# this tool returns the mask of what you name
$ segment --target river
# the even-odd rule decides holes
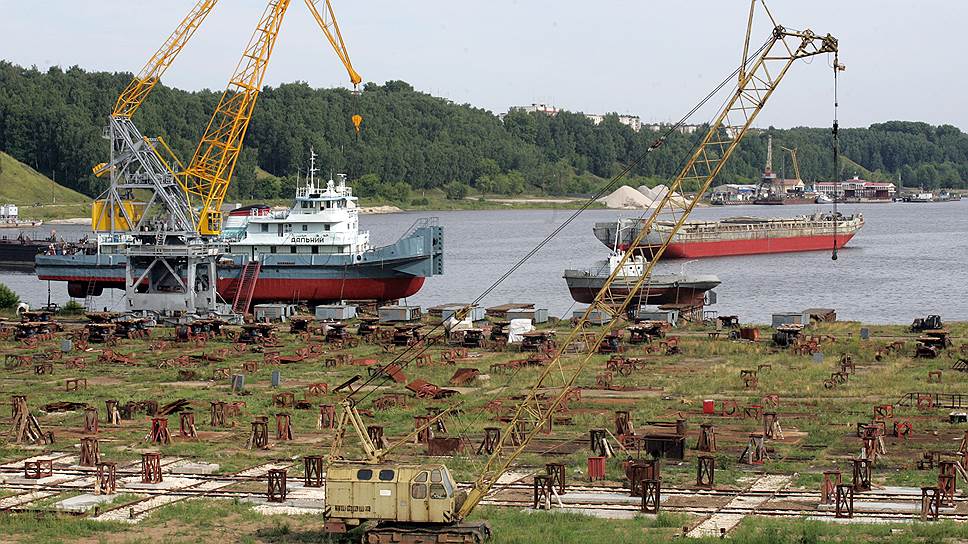
[[[874,323],[908,323],[916,316],[937,313],[947,320],[968,320],[968,285],[965,280],[965,265],[968,261],[968,201],[926,204],[898,203],[891,204],[839,205],[843,213],[863,212],[866,224],[834,262],[827,251],[660,262],[657,271],[717,274],[723,282],[716,290],[718,303],[708,309],[724,314],[738,314],[743,322],[769,322],[771,313],[797,311],[810,307],[836,308],[839,318]],[[424,306],[471,301],[572,214],[572,210],[540,209],[401,213],[361,216],[361,228],[370,230],[374,246],[392,242],[419,217],[437,216],[445,231],[445,275],[428,279],[422,291],[406,302]],[[484,306],[512,302],[531,302],[555,315],[565,316],[582,306],[573,304],[561,275],[565,268],[583,268],[607,255],[607,250],[591,233],[594,222],[633,216],[633,211],[587,210],[483,300]],[[697,209],[692,216],[697,219],[713,219],[738,215],[793,215],[814,213],[819,205],[774,207],[742,206]],[[25,301],[35,306],[47,303],[48,285],[29,274],[0,271],[0,281],[14,289]],[[95,301],[98,307],[121,308],[124,293],[110,289]],[[66,284],[50,285],[51,300],[60,304],[68,300]],[[79,226],[57,225],[59,234],[70,239],[82,235]],[[45,236],[49,229],[44,227],[33,235]]]

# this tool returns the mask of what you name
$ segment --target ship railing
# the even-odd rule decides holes
[[[415,220],[413,224],[398,238],[398,242],[414,234],[418,229],[428,227],[439,226],[439,218],[435,216],[432,217],[425,217]]]

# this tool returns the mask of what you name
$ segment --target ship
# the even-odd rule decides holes
[[[839,213],[817,213],[787,218],[745,217],[731,217],[716,221],[688,221],[683,224],[660,258],[678,259],[807,251],[841,248],[864,226],[863,214],[844,215]],[[602,222],[594,224],[593,231],[597,239],[612,250],[625,251],[637,236],[645,219],[639,218],[625,218],[615,222]],[[647,254],[653,254],[668,237],[675,224],[668,221],[658,221],[640,244]]]
[[[41,226],[44,222],[37,220],[28,220],[19,218],[19,209],[17,205],[11,204],[0,205],[0,228],[35,228]]]
[[[243,285],[252,292],[251,302],[302,302],[312,305],[343,301],[394,301],[417,294],[428,277],[443,274],[443,229],[434,217],[419,219],[393,244],[371,248],[369,232],[360,230],[358,201],[342,175],[323,183],[316,182],[315,155],[306,182],[298,187],[292,208],[275,210],[265,205],[246,206],[230,211],[221,237],[225,250],[217,265],[219,294],[225,301],[234,301]],[[125,248],[136,242],[134,237],[112,234],[98,234],[97,245],[78,251],[63,251],[56,248],[35,257],[36,276],[41,280],[67,281],[69,295],[76,298],[101,295],[105,289],[124,289],[127,263]]]
[[[55,246],[62,248],[75,244],[56,239],[56,232],[52,231],[51,235],[47,238],[35,240],[28,235],[22,232],[16,237],[10,237],[5,234],[0,236],[0,268],[7,269],[16,269],[33,270],[35,262],[35,257],[39,254],[49,251]],[[83,245],[85,241],[77,242],[77,244]]]
[[[691,307],[702,306],[705,302],[706,293],[722,283],[716,275],[660,274],[652,274],[646,281],[633,298],[631,307],[638,307],[648,305],[682,305]],[[573,299],[579,303],[592,303],[607,280],[620,264],[623,255],[613,252],[608,259],[596,262],[593,266],[587,269],[565,269],[563,276]],[[614,297],[625,298],[632,292],[634,285],[643,273],[648,262],[644,256],[636,254],[628,259],[610,287],[610,291]]]
[[[772,167],[772,135],[768,139],[767,161],[760,181],[757,188],[755,197],[752,203],[758,205],[780,205],[811,204],[815,203],[817,195],[806,191],[806,187],[800,177],[796,153],[796,149],[782,148],[790,152],[796,174],[796,179],[784,179],[778,178]]]

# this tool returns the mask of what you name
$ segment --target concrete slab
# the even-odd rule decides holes
[[[168,475],[163,475],[163,481],[156,484],[150,484],[142,483],[140,476],[120,478],[117,483],[118,490],[124,490],[179,489],[196,485],[203,482],[202,480],[191,478]]]
[[[169,472],[176,474],[184,474],[209,475],[217,473],[220,467],[219,464],[199,462],[186,462],[180,464],[176,467],[169,469]]]
[[[98,505],[108,503],[112,501],[116,495],[105,495],[83,494],[60,501],[55,504],[55,508],[64,511],[82,513],[87,511]]]

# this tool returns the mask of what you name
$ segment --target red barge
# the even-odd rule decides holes
[[[865,223],[862,214],[849,215],[825,213],[787,218],[737,217],[728,218],[718,221],[690,221],[685,223],[673,238],[662,258],[695,258],[824,250],[843,247]],[[608,247],[625,252],[638,234],[644,219],[635,218],[603,223],[596,223],[593,230],[597,238]],[[639,246],[646,250],[657,250],[668,237],[674,225],[670,222],[658,222]]]

